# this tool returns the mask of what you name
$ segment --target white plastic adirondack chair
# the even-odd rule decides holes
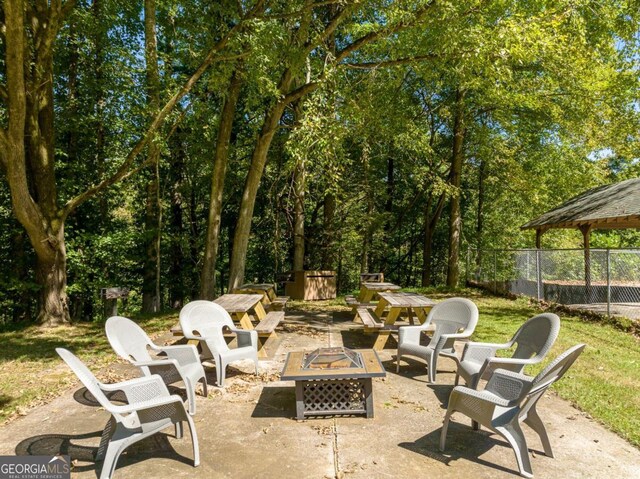
[[[424,324],[417,326],[402,326],[399,330],[398,351],[396,357],[396,369],[399,373],[400,359],[404,356],[414,356],[425,360],[428,365],[428,377],[430,384],[435,382],[437,367],[437,360],[440,355],[446,356],[458,361],[454,348],[455,341],[460,339],[467,338],[472,334],[478,321],[478,308],[473,302],[465,298],[450,298],[435,305],[431,310]],[[431,325],[435,325],[435,329],[428,344],[424,346],[420,344],[421,333],[431,329]]]
[[[520,425],[521,421],[530,426],[540,437],[545,453],[548,457],[553,457],[551,445],[544,424],[540,418],[536,409],[537,402],[554,382],[560,379],[582,352],[586,345],[580,344],[569,349],[558,357],[534,378],[525,375],[502,369],[496,370],[490,378],[485,389],[481,391],[462,386],[456,386],[451,394],[440,438],[440,449],[444,451],[448,426],[451,416],[455,412],[461,412],[472,419],[474,429],[479,429],[479,425],[484,426],[506,439],[514,451],[521,476],[531,478],[533,475],[526,440]]]
[[[141,369],[144,375],[159,374],[167,385],[179,381],[183,381],[185,385],[187,394],[190,414],[195,414],[196,410],[195,391],[198,381],[202,381],[203,387],[203,395],[207,398],[207,385],[205,372],[196,347],[192,345],[182,345],[158,346],[154,344],[140,326],[127,318],[115,315],[107,320],[105,327],[107,337],[112,347],[117,354]],[[149,349],[159,353],[165,353],[167,357],[152,359],[149,353]]]
[[[258,374],[258,336],[256,331],[239,329],[234,324],[230,316],[224,308],[214,302],[200,300],[191,302],[184,306],[180,312],[180,325],[186,339],[200,341],[204,358],[213,358],[216,364],[217,384],[221,388],[224,384],[226,366],[232,362],[244,359],[252,359],[255,365],[255,373]],[[237,348],[230,349],[223,335],[225,326],[237,337]]]
[[[192,418],[185,409],[182,399],[176,395],[170,395],[161,377],[157,375],[148,376],[113,384],[104,384],[98,381],[88,368],[71,351],[58,347],[56,351],[105,410],[112,414],[103,432],[96,459],[103,462],[100,479],[108,479],[112,477],[119,457],[126,448],[134,443],[174,425],[177,439],[183,436],[182,421],[188,424],[193,445],[194,467],[199,465],[199,449],[197,435]],[[129,404],[123,405],[115,405],[106,396],[104,392],[123,391]]]
[[[503,344],[497,344],[473,342],[466,343],[456,374],[455,382],[457,386],[460,377],[464,378],[467,386],[475,389],[481,379],[488,379],[495,370],[499,368],[521,373],[525,366],[541,362],[552,347],[559,333],[560,327],[560,319],[556,314],[544,313],[531,318],[524,323],[515,334],[511,340]],[[516,343],[517,345],[511,358],[495,357],[498,350],[512,348]]]

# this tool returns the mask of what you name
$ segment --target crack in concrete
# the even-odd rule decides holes
[[[333,445],[334,467],[334,477],[337,479],[340,477],[339,448],[338,447],[338,436],[337,421],[335,417],[333,419],[332,431],[333,433]]]

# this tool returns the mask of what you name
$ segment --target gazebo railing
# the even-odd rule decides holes
[[[633,319],[640,319],[640,249],[592,249],[586,258],[583,249],[518,249],[484,250],[470,249],[467,256],[466,278],[469,283],[478,285],[498,293],[506,292],[525,295],[542,300],[550,301],[613,316],[621,316]]]

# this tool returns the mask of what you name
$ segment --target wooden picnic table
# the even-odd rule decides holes
[[[376,294],[377,296],[382,292],[396,291],[401,289],[401,286],[387,282],[363,282],[361,285],[359,295],[355,299],[351,296],[346,297],[347,305],[352,306],[352,310],[355,314],[353,320],[354,322],[358,323],[362,322],[360,317],[357,313],[357,309],[360,307],[374,306],[371,302]]]
[[[269,306],[276,297],[276,292],[274,283],[259,283],[257,284],[244,284],[237,288],[233,290],[233,293],[238,294],[258,294],[262,295],[262,303]]]
[[[235,321],[239,322],[243,329],[252,330],[254,327],[249,312],[253,310],[257,321],[262,321],[267,315],[262,303],[263,295],[259,294],[224,294],[213,301],[225,309]]]
[[[365,323],[365,329],[373,330],[377,330],[378,335],[374,344],[373,349],[378,351],[383,349],[392,330],[396,329],[393,326],[403,310],[407,312],[410,322],[413,323],[413,313],[417,316],[421,324],[425,322],[428,313],[436,303],[432,300],[416,293],[396,292],[380,292],[378,295],[380,299],[372,316],[374,321],[384,321],[382,324],[378,323],[372,328],[366,325],[367,321],[362,318]],[[365,310],[359,310],[360,315],[366,314]]]
[[[359,303],[369,303],[374,297],[377,293],[378,295],[382,292],[396,291],[401,289],[401,286],[392,283],[386,282],[363,282],[361,285],[360,292],[357,299]]]
[[[263,295],[259,294],[225,294],[213,301],[223,307],[235,321],[239,322],[242,329],[257,331],[259,340],[258,349],[258,356],[262,358],[268,357],[264,347],[266,343],[277,337],[275,329],[284,316],[284,312],[272,312],[267,314],[262,304]],[[175,336],[182,336],[182,331],[179,323],[170,329]],[[251,312],[253,310],[253,315],[258,323],[254,328]],[[197,345],[199,341],[191,340],[187,343]]]

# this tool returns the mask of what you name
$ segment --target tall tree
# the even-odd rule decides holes
[[[198,68],[184,82],[151,119],[145,131],[113,173],[102,178],[61,205],[56,181],[54,149],[53,59],[56,37],[63,23],[75,5],[75,0],[69,0],[63,4],[60,0],[54,0],[47,4],[37,3],[35,7],[27,6],[23,0],[7,0],[4,5],[6,86],[7,126],[0,129],[0,161],[10,188],[12,209],[16,217],[26,231],[37,257],[36,278],[41,288],[41,300],[38,321],[45,324],[57,324],[69,321],[69,309],[66,291],[67,275],[66,264],[67,256],[64,229],[66,219],[82,204],[116,183],[136,172],[135,160],[150,142],[176,104],[188,93],[212,63],[221,59],[220,53],[243,26],[242,21],[232,27],[211,47]],[[254,15],[251,10],[243,20]]]
[[[465,122],[465,109],[464,102],[465,92],[457,88],[456,93],[453,132],[453,142],[451,166],[449,180],[450,185],[455,189],[450,201],[449,222],[449,253],[446,285],[450,287],[457,287],[459,279],[459,268],[460,240],[462,229],[462,219],[460,203],[461,201],[461,193],[460,189],[464,154]]]
[[[145,219],[144,227],[145,251],[142,291],[142,311],[146,313],[159,312],[161,307],[160,288],[161,264],[160,248],[162,224],[162,209],[160,195],[160,147],[156,141],[151,141],[148,146],[147,153],[147,161],[150,165],[151,175],[147,183],[146,190]],[[158,63],[156,6],[155,0],[144,0],[145,49],[147,100],[147,104],[151,115],[156,115],[160,105],[160,77]]]
[[[242,75],[242,68],[239,64],[234,70],[230,79],[226,97],[225,97],[219,123],[211,181],[210,200],[208,214],[208,224],[201,277],[200,297],[204,299],[213,300],[215,296],[215,275],[219,244],[220,227],[221,223],[223,192],[228,162],[233,123],[237,104],[243,82]]]

